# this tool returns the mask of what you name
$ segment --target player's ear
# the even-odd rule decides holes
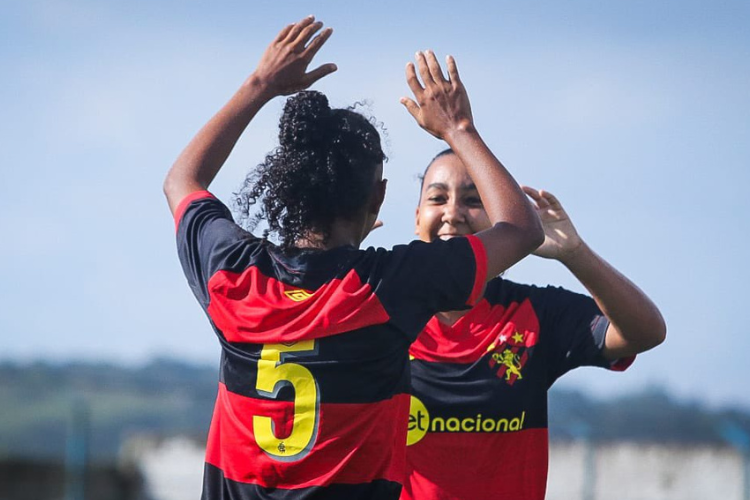
[[[415,230],[414,234],[419,236],[419,230],[420,212],[419,207],[418,205],[415,211]]]
[[[376,182],[373,192],[370,205],[370,213],[377,215],[380,210],[385,198],[387,183],[387,179],[383,179]]]

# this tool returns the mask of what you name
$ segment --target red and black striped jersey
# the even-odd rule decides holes
[[[483,300],[450,327],[433,317],[410,349],[412,369],[412,394],[407,441],[407,477],[401,500],[544,500],[548,461],[547,391],[557,378],[573,368],[589,364],[623,371],[632,362],[632,358],[611,365],[601,354],[608,323],[592,298],[559,288],[522,285],[498,277],[487,284]]]
[[[409,372],[408,347],[436,311],[466,307],[482,296],[487,259],[479,239],[463,238],[435,244],[416,242],[388,250],[370,248],[362,250],[347,246],[328,250],[297,250],[283,254],[278,247],[241,229],[233,221],[228,209],[206,191],[191,194],[176,210],[178,251],[187,280],[214,328],[222,348],[219,390],[208,438],[203,493],[203,500],[294,499],[397,499],[404,479],[406,430],[409,402]]]

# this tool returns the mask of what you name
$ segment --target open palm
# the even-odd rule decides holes
[[[533,201],[543,226],[545,237],[543,244],[532,253],[540,257],[560,260],[580,247],[582,241],[569,217],[556,197],[547,191],[535,189],[527,186],[522,186],[524,191]]]

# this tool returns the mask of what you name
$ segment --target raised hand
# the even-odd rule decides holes
[[[523,191],[532,199],[543,226],[545,237],[544,243],[535,250],[532,254],[545,258],[563,260],[571,255],[582,246],[582,241],[569,217],[556,197],[547,191],[539,190],[526,186],[522,186]]]
[[[268,47],[261,58],[257,68],[251,77],[263,86],[271,96],[289,95],[305,89],[321,78],[337,70],[336,65],[331,63],[324,64],[309,72],[307,69],[313,58],[330,36],[332,32],[332,28],[327,28],[318,33],[324,23],[315,20],[314,16],[309,16],[296,23],[293,23],[285,27]]]
[[[193,138],[172,166],[164,182],[164,189],[170,208],[174,214],[180,201],[192,192],[207,189],[221,168],[250,121],[265,104],[276,96],[291,94],[305,89],[321,78],[337,69],[334,64],[324,64],[308,73],[307,68],[315,55],[333,32],[329,27],[318,34],[323,25],[310,16],[283,29],[265,51],[258,66],[226,104],[213,116]]]
[[[446,58],[448,78],[444,77],[443,72],[433,51],[417,52],[416,59],[418,69],[423,85],[418,79],[414,63],[408,63],[406,69],[406,80],[417,101],[404,97],[400,98],[402,102],[421,127],[439,139],[446,139],[448,135],[455,131],[473,129],[473,119],[469,100],[465,89],[460,79],[455,61],[451,55]]]

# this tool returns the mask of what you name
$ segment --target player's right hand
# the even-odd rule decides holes
[[[336,64],[331,63],[324,64],[308,72],[307,69],[313,58],[330,36],[332,32],[332,28],[327,28],[322,31],[323,23],[315,20],[314,16],[308,16],[300,21],[286,26],[268,47],[261,58],[257,68],[251,77],[255,82],[263,86],[270,96],[289,95],[305,89],[321,78],[337,70]]]

